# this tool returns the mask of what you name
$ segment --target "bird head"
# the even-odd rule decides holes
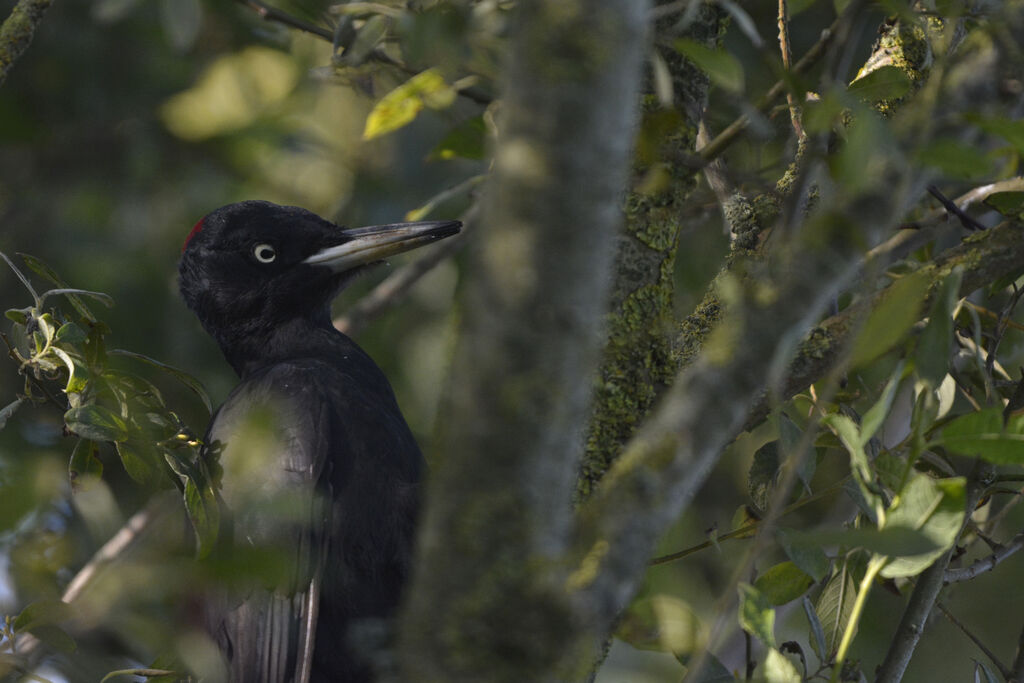
[[[223,348],[233,333],[250,335],[261,326],[276,326],[295,319],[327,320],[330,301],[360,269],[389,257],[457,233],[462,225],[457,221],[439,221],[391,224],[351,229],[342,228],[304,209],[259,201],[246,201],[221,207],[200,220],[186,238],[179,266],[180,290],[187,304]]]

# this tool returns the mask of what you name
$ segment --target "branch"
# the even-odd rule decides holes
[[[594,639],[587,637],[587,647],[574,647],[590,626],[576,617],[565,593],[563,557],[573,514],[566,497],[572,488],[598,355],[614,242],[620,223],[619,199],[627,180],[643,58],[648,3],[613,0],[567,3],[562,0],[525,0],[517,4],[510,31],[498,141],[475,235],[487,237],[468,251],[460,336],[454,357],[446,411],[451,415],[441,436],[420,531],[416,569],[400,629],[399,648],[407,679],[428,683],[458,680],[550,680],[570,678],[591,665]]]
[[[168,532],[167,523],[178,523],[176,516],[181,512],[180,499],[175,493],[165,492],[153,497],[147,505],[133,515],[118,532],[109,539],[76,574],[68,584],[60,599],[65,603],[72,604],[88,597],[88,593],[108,571],[119,563],[124,563],[131,554],[143,547],[145,542],[156,539],[164,543]],[[19,638],[17,652],[26,662],[26,669],[32,669],[44,654],[39,640],[29,633]],[[108,600],[110,595],[104,595],[102,600]]]
[[[985,654],[1005,679],[1011,680],[1011,673],[992,651],[960,621],[940,602],[935,605],[943,615],[952,623],[970,640]]]
[[[274,22],[312,34],[333,43],[335,35],[332,31],[293,16],[276,8],[270,6],[259,0],[235,0],[252,10],[264,20],[270,22]]]
[[[827,49],[838,33],[852,18],[852,12],[862,9],[861,3],[851,2],[840,16],[828,28],[823,31],[819,39],[792,68],[790,73],[793,77],[807,71],[825,55]],[[701,160],[708,161],[717,157],[737,139],[750,123],[750,117],[745,114],[739,117],[699,151]],[[779,96],[787,91],[787,81],[780,78],[753,106],[757,112],[767,111]]]
[[[239,3],[251,9],[264,20],[274,22],[309,33],[333,44],[336,39],[333,31],[306,21],[270,6],[260,0],[235,0]],[[418,75],[419,71],[392,57],[380,49],[374,49],[367,55],[368,59],[395,67],[410,75]],[[490,95],[474,87],[466,87],[457,90],[457,94],[483,106],[489,105],[493,100]]]
[[[919,575],[888,652],[877,673],[876,683],[900,683],[925,627],[926,622],[936,604],[948,566],[956,548],[955,544]],[[967,512],[961,530],[969,521],[970,515],[983,495],[986,487],[995,474],[993,466],[977,461],[968,479],[966,507]]]
[[[974,234],[959,245],[940,254],[933,263],[921,268],[920,272],[929,274],[933,286],[946,277],[957,266],[963,267],[963,278],[959,295],[965,296],[983,285],[1020,270],[1024,265],[1024,241],[1020,223],[1006,222],[991,229]],[[802,344],[778,393],[787,398],[798,393],[825,375],[838,360],[865,311],[878,304],[889,293],[887,287],[863,301],[817,324]],[[770,407],[769,395],[765,394],[754,406],[745,425],[746,429],[752,428],[768,414]]]
[[[4,83],[8,74],[14,63],[27,49],[44,14],[51,4],[53,0],[20,0],[9,16],[0,27],[0,86]]]
[[[988,556],[975,561],[969,567],[954,569],[948,569],[945,573],[943,581],[947,584],[970,580],[981,574],[992,570],[1000,563],[1011,556],[1024,547],[1024,531],[1004,546],[1000,546],[997,550]]]

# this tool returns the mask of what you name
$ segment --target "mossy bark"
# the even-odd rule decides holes
[[[29,46],[36,29],[44,14],[51,4],[53,0],[20,0],[9,16],[0,27],[0,85],[2,85],[14,63]]]
[[[674,116],[668,116],[652,93],[644,99],[645,129],[667,120],[673,122],[673,130],[660,138],[660,147],[636,163],[634,170],[635,183],[646,187],[628,192],[624,202],[625,224],[617,243],[612,289],[606,321],[607,332],[576,493],[577,503],[586,500],[677,371],[671,345],[674,332],[673,292],[675,256],[683,223],[680,218],[696,182],[693,170],[682,162],[694,152],[698,119],[704,107],[708,85],[707,76],[672,49],[659,52],[672,76]],[[725,18],[716,5],[704,4],[687,31],[687,37],[712,46],[719,41]],[[640,183],[639,179],[657,176],[653,182]]]

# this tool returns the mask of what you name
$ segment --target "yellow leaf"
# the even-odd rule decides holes
[[[456,91],[446,83],[438,70],[428,69],[410,79],[384,96],[374,107],[367,118],[363,138],[367,140],[392,132],[412,122],[425,106],[435,109],[442,109],[451,106],[456,96]]]

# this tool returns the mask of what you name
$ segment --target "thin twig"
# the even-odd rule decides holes
[[[1024,531],[1015,537],[1008,543],[1000,547],[993,553],[972,563],[968,567],[946,570],[943,579],[944,584],[966,581],[972,579],[981,574],[992,570],[999,564],[1024,547]]]
[[[259,0],[235,0],[241,4],[248,7],[266,21],[276,22],[317,36],[330,42],[334,41],[334,33],[330,30],[303,20],[270,6]]]
[[[826,29],[822,32],[821,37],[790,70],[791,75],[798,75],[810,69],[824,54],[845,20],[850,7],[854,7],[858,3],[850,3],[847,10]],[[739,117],[714,138],[710,143],[699,150],[700,157],[706,161],[717,157],[734,142],[750,123],[750,117],[744,114]],[[786,80],[780,78],[754,105],[755,110],[763,112],[768,109],[772,104],[787,88]]]
[[[939,602],[935,605],[943,615],[952,623],[979,648],[998,670],[1005,679],[1010,680],[1011,673],[1009,669],[1005,667],[994,653],[945,607],[943,603]]]
[[[789,37],[789,16],[787,0],[779,0],[779,7],[778,22],[779,32],[778,36],[783,66],[787,72],[791,69],[792,55]],[[800,110],[793,92],[787,88],[787,102],[793,127],[798,139],[802,139],[805,135],[802,125]]]
[[[331,30],[305,21],[280,10],[269,6],[260,0],[235,0],[239,3],[251,9],[265,20],[275,22],[309,33],[333,44],[335,37]],[[367,58],[374,61],[392,66],[410,75],[418,75],[419,71],[392,57],[379,48],[368,53]],[[483,106],[489,105],[493,100],[490,95],[475,87],[458,88],[457,93],[461,96]]]

